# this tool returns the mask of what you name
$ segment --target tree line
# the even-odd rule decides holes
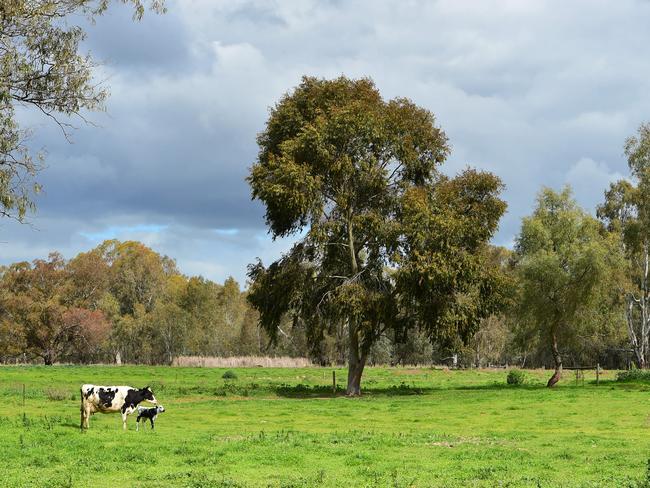
[[[0,269],[0,356],[5,362],[41,360],[45,365],[57,362],[122,362],[156,364],[170,364],[178,355],[227,356],[260,354],[269,343],[257,327],[257,315],[246,303],[245,294],[234,279],[229,278],[221,285],[200,277],[186,277],[179,273],[174,261],[137,242],[121,242],[110,240],[67,261],[59,253],[51,253],[48,258],[13,264]]]

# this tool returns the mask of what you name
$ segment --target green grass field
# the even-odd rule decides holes
[[[236,369],[237,380],[222,380],[223,369],[143,367],[0,367],[0,486],[7,487],[39,486],[46,487],[88,486],[105,487],[239,487],[250,486],[295,487],[319,486],[416,487],[503,487],[536,486],[552,487],[643,486],[650,454],[650,384],[617,384],[609,371],[597,387],[588,373],[584,385],[576,386],[569,372],[559,387],[550,391],[543,386],[549,372],[529,372],[529,386],[506,387],[504,371],[450,371],[430,369],[368,368],[364,378],[365,395],[357,400],[331,395],[331,369]],[[150,385],[167,411],[158,418],[156,431],[135,431],[135,417],[130,418],[128,432],[122,432],[120,415],[93,415],[88,433],[79,432],[79,387],[82,383]],[[336,370],[340,387],[346,371]]]

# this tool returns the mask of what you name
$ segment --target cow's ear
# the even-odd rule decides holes
[[[146,386],[142,389],[146,390],[151,391],[149,386]]]

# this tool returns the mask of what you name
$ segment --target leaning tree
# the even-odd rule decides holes
[[[621,256],[617,249],[618,243],[617,236],[606,232],[598,221],[578,206],[572,197],[570,187],[558,193],[546,187],[538,195],[536,207],[532,215],[523,219],[521,230],[516,242],[515,256],[519,290],[516,305],[517,315],[522,327],[528,326],[532,336],[537,336],[542,343],[546,343],[553,358],[554,372],[546,386],[553,387],[561,378],[563,366],[562,345],[583,332],[589,325],[584,317],[594,317],[608,313],[607,306],[603,311],[603,304],[609,304],[612,286],[622,266]]]
[[[272,109],[264,131],[258,137],[259,155],[248,176],[254,198],[262,201],[266,209],[266,222],[273,237],[295,236],[297,241],[291,250],[267,268],[259,261],[249,267],[250,289],[249,300],[260,313],[260,324],[273,339],[287,315],[305,328],[310,344],[318,344],[325,332],[341,326],[346,329],[349,362],[347,395],[360,395],[360,380],[371,347],[384,333],[393,332],[400,338],[414,328],[422,328],[433,341],[456,336],[467,340],[482,318],[494,312],[501,302],[501,274],[488,263],[486,248],[507,205],[498,197],[503,185],[493,174],[467,169],[453,179],[438,172],[449,152],[446,134],[436,126],[433,114],[404,98],[384,101],[371,79],[352,80],[345,77],[329,80],[305,77],[297,88],[283,97]]]

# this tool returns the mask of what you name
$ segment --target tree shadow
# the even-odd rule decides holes
[[[283,384],[273,388],[274,393],[278,396],[285,398],[301,399],[310,398],[329,398],[345,396],[345,389],[338,386],[335,393],[332,386],[318,385],[303,385],[305,384],[291,385]],[[456,389],[458,388],[429,387],[429,386],[424,387],[400,383],[402,384],[385,387],[362,386],[362,396],[369,397],[414,396],[426,395],[438,391]]]
[[[294,385],[282,384],[272,387],[272,391],[278,396],[286,398],[302,399],[309,398],[324,398],[344,395],[345,390],[337,387],[336,392],[334,392],[332,386],[316,385],[308,385],[300,384]]]
[[[505,381],[473,385],[443,386],[419,386],[403,383],[386,387],[362,386],[362,397],[387,397],[418,396],[430,394],[437,392],[466,391],[535,391],[549,390],[545,383],[538,383],[519,385],[508,385]],[[345,389],[338,387],[335,394],[331,386],[319,385],[306,385],[302,384],[294,385],[283,384],[273,387],[274,392],[278,397],[298,399],[319,398],[329,398],[345,396]],[[575,385],[567,383],[560,385],[557,389],[592,387],[596,388],[603,387],[624,386],[614,381],[601,381],[599,386],[590,381],[583,384]]]

